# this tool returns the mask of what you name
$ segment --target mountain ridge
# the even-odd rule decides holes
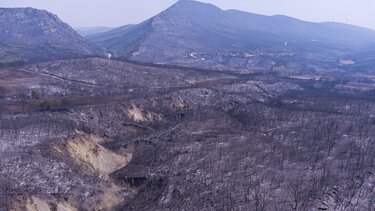
[[[88,36],[88,35],[101,33],[109,31],[113,29],[113,27],[99,26],[86,27],[80,26],[82,27],[73,27],[74,30],[79,34],[84,37]]]
[[[369,43],[375,41],[375,31],[365,28],[336,23],[313,23],[282,15],[270,16],[261,15],[235,10],[222,10],[214,5],[192,1],[183,0],[178,2],[159,14],[139,24],[115,34],[114,32],[120,28],[98,35],[91,35],[88,39],[100,46],[109,50],[119,59],[128,59],[145,62],[162,63],[169,63],[187,65],[202,63],[202,59],[206,61],[213,61],[207,66],[213,66],[222,63],[223,57],[229,57],[229,53],[252,54],[292,54],[309,59],[315,57],[325,60],[336,60],[343,55],[359,51]],[[192,55],[196,53],[205,55],[196,60]],[[241,62],[245,63],[254,62],[242,59]],[[208,57],[216,57],[211,59]]]
[[[64,59],[81,57],[100,56],[105,56],[105,51],[82,37],[70,26],[62,21],[55,15],[45,10],[40,10],[28,7],[29,8],[0,8],[0,35],[2,39],[0,41],[0,54],[1,56],[0,63],[4,64],[15,63],[24,63],[60,59]]]

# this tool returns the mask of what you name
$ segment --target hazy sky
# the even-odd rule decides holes
[[[119,26],[131,23],[138,23],[160,12],[175,3],[178,0],[0,0],[0,7],[31,7],[45,9],[58,15],[64,21],[73,26]],[[305,20],[318,22],[327,21],[333,21],[353,24],[375,29],[375,0],[203,0],[202,1],[214,4],[223,9],[236,9],[255,13],[268,15],[281,14],[290,16]]]

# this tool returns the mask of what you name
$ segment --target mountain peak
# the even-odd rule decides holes
[[[220,10],[222,10],[217,7],[211,4],[192,0],[180,0],[177,2],[165,11],[173,10],[177,10],[181,12],[184,11],[194,12],[195,11],[199,11],[216,10],[216,11]]]
[[[0,24],[7,27],[0,27],[0,31],[6,28],[6,32],[11,33],[9,32],[15,33],[21,35],[27,31],[33,30],[35,36],[38,35],[53,33],[57,31],[59,27],[63,27],[71,33],[74,33],[73,29],[62,21],[55,15],[45,10],[41,10],[28,7],[24,8],[0,8]],[[16,23],[18,24],[11,24]]]
[[[74,31],[71,27],[62,21],[55,15],[49,12],[32,8],[0,8],[0,50],[3,54],[2,58],[0,58],[0,63],[34,62],[49,59],[58,59],[73,58],[85,56],[104,55],[104,51],[88,42]],[[17,46],[11,48],[7,46]]]
[[[185,6],[191,4],[205,4],[203,3],[191,0],[181,0],[177,1],[174,5],[175,6],[179,6],[183,5]]]
[[[0,21],[4,21],[6,17],[7,18],[10,18],[6,16],[9,15],[13,15],[13,17],[12,18],[16,20],[20,20],[28,18],[40,18],[44,17],[46,18],[50,18],[56,21],[60,21],[59,18],[55,15],[45,10],[41,10],[29,7],[22,7],[20,8],[0,8],[0,16],[2,16],[2,20],[1,18]]]
[[[199,27],[203,21],[215,19],[218,20],[222,19],[226,12],[217,7],[211,4],[190,0],[180,0],[170,7],[161,13],[152,18],[155,25],[161,26],[164,28],[166,22],[173,25],[181,25],[188,23],[193,25],[197,24],[196,27]]]

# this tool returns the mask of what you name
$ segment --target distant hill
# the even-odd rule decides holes
[[[78,34],[68,25],[63,22],[55,15],[43,10],[39,10],[31,8],[0,8],[0,64],[19,63],[32,62],[59,59],[74,58],[97,56],[101,56],[105,55],[105,51],[95,45],[88,42]]]
[[[74,30],[79,34],[82,36],[88,36],[88,35],[101,33],[109,31],[114,28],[109,27],[99,26],[96,26],[92,27],[74,27]]]
[[[312,60],[322,62],[333,62],[350,53],[356,52],[375,40],[375,32],[369,29],[338,23],[312,23],[285,16],[266,16],[233,10],[224,11],[212,5],[188,0],[180,0],[176,4],[159,14],[137,25],[121,27],[101,34],[88,36],[89,40],[111,51],[115,58],[146,62],[180,64],[190,66],[206,66],[215,68],[226,67],[253,67],[258,66],[270,68],[276,65],[286,66],[289,61],[303,62]]]
[[[146,30],[143,28],[143,24],[139,24],[141,25],[127,25],[110,30],[111,31],[101,33],[93,34],[88,35],[86,38],[90,40],[95,41],[96,44],[103,46],[111,46],[115,49],[116,45],[120,45],[119,49],[123,49],[126,48],[134,42],[132,39],[137,39],[139,35],[137,34],[133,34],[135,33],[131,31],[137,31],[137,28],[140,28],[142,30]]]

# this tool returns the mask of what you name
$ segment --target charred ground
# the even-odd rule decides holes
[[[66,60],[2,69],[1,108],[0,132],[2,143],[0,151],[0,207],[5,210],[42,209],[95,210],[180,210],[374,210],[373,194],[374,174],[374,147],[375,105],[372,88],[362,89],[363,84],[372,84],[360,80],[357,76],[337,78],[307,79],[273,73],[241,74],[172,67],[167,68],[101,59],[81,59],[77,60]]]

